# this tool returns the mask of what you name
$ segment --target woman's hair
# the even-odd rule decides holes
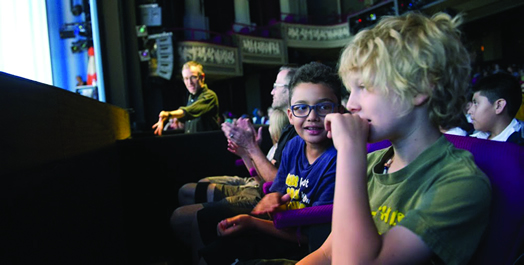
[[[269,117],[269,131],[273,144],[277,143],[281,135],[282,130],[289,124],[289,120],[287,115],[285,111],[281,109],[277,108],[274,108]]]
[[[430,17],[417,13],[411,12],[401,16],[388,16],[380,20],[375,27],[360,31],[343,51],[339,64],[339,74],[345,85],[349,88],[348,73],[353,72],[359,72],[363,82],[367,89],[376,89],[386,94],[393,93],[397,95],[396,99],[411,107],[407,111],[413,109],[412,98],[418,94],[425,94],[429,96],[428,102],[429,118],[437,126],[443,124],[450,125],[459,124],[465,104],[465,97],[469,82],[470,60],[468,53],[461,41],[458,27],[462,22],[462,16],[451,17],[444,13],[438,13]]]

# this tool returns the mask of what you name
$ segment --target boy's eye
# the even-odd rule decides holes
[[[292,110],[295,112],[300,113],[304,113],[309,111],[309,106],[305,104],[298,104],[293,106],[292,105]]]
[[[318,104],[318,109],[321,110],[330,110],[331,108],[331,104]]]

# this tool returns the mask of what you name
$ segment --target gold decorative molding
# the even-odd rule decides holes
[[[351,39],[351,35],[349,29],[349,24],[345,23],[325,26],[282,23],[281,24],[282,35],[284,36],[287,46],[295,48],[320,48],[318,49],[344,47]]]
[[[232,76],[240,76],[243,74],[242,65],[239,54],[239,49],[236,47],[231,47],[213,44],[194,41],[184,41],[178,43],[178,49],[179,63],[181,67],[186,62],[192,60],[199,62],[205,67],[206,74],[212,74]]]
[[[287,48],[284,41],[280,39],[257,37],[236,34],[235,37],[236,43],[240,50],[240,54],[242,63],[269,64],[281,65],[288,63],[287,52]]]

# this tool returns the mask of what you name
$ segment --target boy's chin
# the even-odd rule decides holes
[[[308,143],[314,144],[318,144],[330,141],[331,139],[327,137],[327,132],[323,132],[323,133],[316,135],[314,135],[308,134],[300,136]]]
[[[380,136],[375,133],[374,133],[370,130],[368,134],[367,142],[370,143],[375,143],[383,141],[388,139],[385,138],[385,136]]]
[[[473,124],[474,126],[473,125],[474,130],[479,131],[485,131],[485,129],[479,126],[475,126],[475,124]]]

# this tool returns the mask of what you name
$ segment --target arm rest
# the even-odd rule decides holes
[[[329,223],[332,221],[333,204],[328,205],[323,205],[291,210],[275,213],[273,216],[273,221],[275,228],[280,229],[290,227],[304,226],[316,224]]]
[[[332,210],[333,204],[328,204],[330,205],[325,205],[309,207],[301,209],[287,210],[288,211],[278,212],[273,215],[273,220],[274,226],[278,229],[308,225],[327,223],[330,223],[332,219]],[[263,184],[263,190],[264,194],[268,194],[271,186],[273,182],[267,182]]]
[[[258,173],[255,168],[250,168],[249,171],[249,173],[251,177],[255,177],[258,176]],[[243,159],[237,159],[235,162],[235,164],[237,167],[245,165],[244,164],[244,163]]]
[[[329,223],[332,221],[332,217],[333,205],[331,204],[329,205],[325,205],[309,207],[301,209],[290,210],[276,213],[273,216],[273,222],[276,228],[281,229],[281,228],[303,226],[318,224]],[[368,144],[367,146],[368,152],[370,152],[390,146],[390,141],[383,141],[378,143]],[[271,186],[272,182],[265,182],[263,188],[265,194],[269,193],[269,189]]]
[[[244,161],[242,159],[238,159],[236,160],[235,161],[235,166],[239,167],[244,165]]]
[[[271,181],[269,182],[265,182],[263,185],[263,190],[264,194],[268,194],[270,192],[269,190],[273,182]]]

